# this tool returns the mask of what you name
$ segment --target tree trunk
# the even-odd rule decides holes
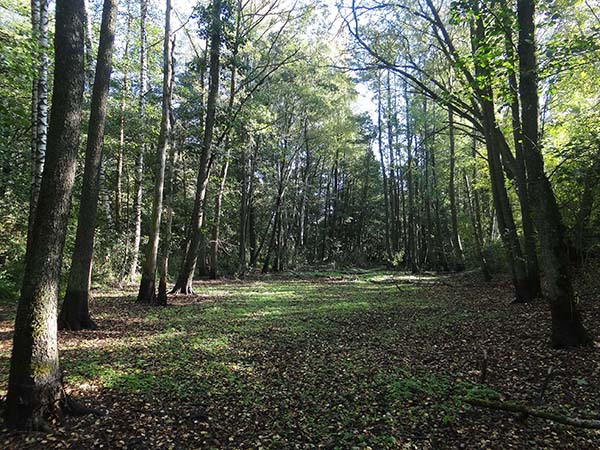
[[[417,272],[418,268],[416,258],[415,216],[413,173],[412,139],[410,123],[410,116],[408,94],[408,84],[406,81],[404,88],[404,95],[406,114],[406,123],[407,169],[406,177],[408,194],[408,220],[407,224],[408,230],[408,247],[406,250],[406,260],[407,268],[413,272]]]
[[[450,106],[448,110],[450,155],[450,167],[449,194],[451,215],[452,235],[451,235],[454,253],[455,270],[462,271],[465,269],[465,264],[463,251],[458,230],[458,224],[456,203],[455,182],[455,146],[454,123],[452,106]]]
[[[393,132],[394,112],[392,108],[392,97],[390,71],[388,69],[387,74],[386,92],[387,96],[387,145],[389,153],[389,174],[388,178],[389,186],[389,190],[388,195],[390,203],[390,212],[388,213],[388,218],[390,230],[391,251],[395,253],[398,251],[399,235],[399,230],[397,218],[399,209],[399,198],[398,191],[402,188],[398,185],[396,177],[396,163],[393,142]]]
[[[169,157],[165,182],[166,187],[164,201],[164,208],[166,212],[166,219],[164,225],[163,239],[161,253],[160,276],[156,304],[162,306],[167,306],[167,284],[169,261],[171,247],[173,208],[175,161],[175,149],[174,140],[171,133],[169,153]],[[173,81],[173,66],[171,63],[171,84]],[[171,119],[171,128],[174,129],[174,121]],[[169,108],[172,116],[172,106],[170,102]],[[174,42],[170,49],[172,53],[174,49]],[[169,91],[172,93],[172,83]],[[173,57],[171,57],[171,62],[173,61]]]
[[[210,259],[210,279],[216,279],[218,274],[218,260],[219,240],[221,213],[222,200],[225,188],[230,160],[229,136],[225,137],[225,147],[227,150],[220,176],[221,182],[215,200],[214,222],[213,223]],[[238,0],[236,3],[235,33],[232,51],[232,63],[229,90],[229,97],[227,110],[231,111],[234,103],[236,88],[236,82],[237,58],[240,34],[241,14],[241,2]]]
[[[173,291],[188,294],[192,292],[192,284],[197,258],[204,216],[204,204],[210,172],[213,130],[215,125],[216,105],[219,87],[220,52],[221,38],[221,25],[220,21],[221,7],[221,0],[213,0],[212,5],[213,16],[210,37],[210,64],[209,71],[210,75],[204,133],[196,187],[196,193],[190,228],[189,244]]]
[[[479,192],[477,188],[471,189],[470,181],[465,170],[464,174],[467,202],[469,208],[473,230],[476,249],[480,264],[483,276],[485,281],[491,281],[492,278],[491,273],[483,247],[484,242],[480,208]],[[476,141],[473,137],[472,156],[475,161],[476,155]],[[477,179],[477,170],[475,166],[473,168],[473,179]]]
[[[32,84],[32,108],[31,113],[33,170],[29,219],[29,229],[35,220],[35,212],[39,195],[47,145],[48,95],[48,68],[49,64],[48,55],[48,6],[49,0],[32,0],[31,7],[32,32],[36,46],[36,74]],[[30,243],[29,231],[27,249]]]
[[[246,160],[246,156],[245,147],[242,145],[239,163],[240,165],[240,184],[241,194],[240,207],[239,240],[239,256],[238,269],[240,277],[244,277],[247,269],[246,244],[247,231],[248,201],[248,179],[247,170],[248,164]]]
[[[115,215],[115,224],[117,232],[122,231],[122,220],[121,213],[122,207],[121,203],[122,199],[122,182],[123,164],[125,152],[125,117],[126,101],[129,95],[129,80],[128,76],[129,70],[129,49],[131,22],[130,2],[127,2],[127,20],[124,53],[123,83],[121,90],[120,106],[119,129],[119,145],[117,155],[117,163],[116,184],[114,204]]]
[[[112,233],[114,230],[114,222],[113,218],[109,192],[106,182],[106,171],[105,169],[106,159],[102,158],[100,163],[99,172],[99,186],[100,194],[106,222],[106,226],[109,233]]]
[[[475,65],[477,78],[482,80],[478,90],[478,99],[481,105],[484,132],[494,205],[501,237],[509,259],[515,291],[515,302],[520,303],[530,302],[534,297],[530,288],[527,272],[514,221],[512,210],[506,189],[500,154],[500,143],[498,139],[500,132],[496,121],[493,94],[490,83],[489,66],[476,61]],[[476,19],[472,44],[475,53],[479,44],[485,40],[483,20],[480,16]]]
[[[135,193],[133,209],[134,211],[134,229],[133,244],[131,250],[131,263],[129,271],[129,281],[134,283],[138,268],[139,251],[141,242],[142,210],[144,155],[146,150],[145,121],[145,97],[147,89],[147,60],[146,56],[147,48],[147,34],[146,29],[147,7],[147,0],[140,0],[140,70],[139,75],[140,79],[139,104],[139,110],[140,120],[142,127],[141,139],[136,160],[135,171]]]
[[[85,73],[86,77],[84,90],[87,94],[89,89],[92,89],[95,75],[93,54],[92,23],[89,7],[89,0],[84,0],[85,6],[85,39],[84,43],[85,59]]]
[[[466,191],[467,201],[469,207],[474,237],[476,253],[480,262],[480,267],[485,281],[491,281],[491,274],[487,260],[483,251],[483,247],[481,225],[478,212],[476,210],[476,203],[474,199],[472,198],[474,194],[471,191],[471,185],[467,173],[464,171],[464,178]]]
[[[541,297],[541,284],[537,253],[536,237],[527,183],[527,174],[523,151],[523,140],[519,107],[518,86],[514,66],[516,62],[514,56],[514,48],[512,40],[512,31],[514,27],[512,15],[506,13],[504,19],[505,40],[505,50],[510,66],[508,72],[508,82],[510,90],[510,104],[514,146],[516,155],[514,165],[517,188],[517,194],[519,199],[521,210],[524,246],[529,286],[533,298]],[[507,143],[504,148],[510,155],[510,150]],[[505,1],[503,0],[501,6],[508,8]],[[502,133],[502,141],[506,141]]]
[[[433,190],[435,197],[434,201],[435,207],[435,225],[436,247],[438,254],[438,261],[442,270],[448,270],[449,266],[445,250],[444,249],[444,242],[442,230],[441,213],[441,208],[439,199],[436,163],[434,148],[435,148],[432,144],[430,152],[431,156],[432,176]]]
[[[506,189],[504,175],[502,170],[499,152],[497,148],[497,142],[494,137],[492,127],[496,126],[494,120],[487,118],[486,148],[492,188],[492,194],[499,231],[508,256],[513,278],[513,283],[515,290],[515,303],[525,303],[533,300],[532,292],[529,288],[529,283],[527,272],[514,221],[512,210]],[[484,115],[489,116],[493,115],[493,106],[486,102]]]
[[[5,411],[6,424],[12,428],[47,431],[47,419],[59,418],[64,409],[64,395],[60,373],[57,337],[57,305],[62,257],[65,240],[75,172],[81,120],[81,107],[84,83],[84,61],[83,48],[85,12],[83,0],[57,0],[55,20],[56,25],[54,45],[55,51],[55,73],[45,169],[42,178],[38,205],[31,233],[31,245],[26,257],[25,274],[17,310]]]
[[[567,247],[561,215],[550,183],[544,171],[544,163],[539,141],[538,123],[539,115],[539,101],[537,89],[537,67],[535,43],[535,27],[534,22],[535,4],[534,0],[518,0],[517,5],[518,10],[519,42],[518,46],[520,82],[519,89],[521,108],[523,139],[523,146],[528,176],[528,186],[531,193],[531,199],[535,206],[535,218],[539,235],[541,254],[541,263],[544,273],[544,291],[549,302],[552,318],[552,345],[556,348],[562,348],[589,345],[593,342],[584,327],[579,313],[571,280]]]
[[[207,277],[209,274],[209,268],[207,264],[207,242],[206,235],[204,230],[202,230],[201,233],[197,260],[198,260],[197,268],[197,272],[200,277]]]
[[[273,215],[273,226],[271,234],[267,248],[267,254],[263,264],[262,273],[267,273],[270,268],[270,262],[276,241],[281,220],[281,205],[283,201],[284,192],[283,181],[283,169],[280,169],[280,177],[276,201],[274,210]]]
[[[300,196],[300,201],[298,223],[297,245],[304,254],[306,233],[307,213],[307,204],[309,196],[310,182],[309,173],[311,169],[311,153],[308,136],[308,118],[305,118],[303,126],[305,153],[305,162],[303,170],[301,191]]]
[[[378,133],[378,148],[380,157],[380,161],[383,185],[385,220],[385,246],[387,259],[392,260],[392,254],[390,240],[390,229],[389,198],[388,187],[387,172],[385,166],[385,161],[383,148],[382,129],[382,124],[381,85],[380,76],[378,72],[378,119],[377,123]]]
[[[93,252],[103,148],[104,132],[107,109],[115,33],[117,5],[116,0],[104,0],[103,13],[95,77],[91,101],[82,192],[78,217],[76,237],[68,283],[59,321],[59,327],[77,331],[81,329],[94,329],[97,327],[89,315],[89,299],[91,284]]]
[[[256,214],[254,202],[252,193],[254,192],[252,186],[249,191],[248,233],[249,246],[250,256],[250,267],[255,269],[258,260],[259,248],[257,243],[256,222]],[[253,184],[252,179],[251,181],[251,187]]]
[[[425,256],[422,260],[424,268],[428,267],[434,270],[440,270],[442,267],[440,255],[442,253],[441,246],[438,249],[437,244],[439,234],[434,231],[431,214],[432,205],[431,192],[430,171],[431,155],[425,145],[425,141],[421,141],[421,147],[423,154],[423,162],[424,166],[423,181],[424,185],[422,201],[424,213],[424,227],[425,231],[424,236],[424,252]]]
[[[229,154],[226,154],[221,171],[220,176],[221,181],[219,187],[215,200],[214,222],[213,224],[211,240],[210,259],[210,279],[216,279],[218,274],[218,260],[219,238],[221,215],[222,200],[225,188],[229,164]]]
[[[163,206],[163,196],[165,177],[166,157],[168,149],[168,143],[171,130],[170,117],[171,77],[172,54],[170,48],[171,43],[170,28],[171,0],[166,0],[164,35],[163,63],[162,110],[160,131],[157,148],[157,160],[150,234],[145,253],[145,258],[137,300],[139,302],[153,304],[156,300],[155,284],[162,212]]]

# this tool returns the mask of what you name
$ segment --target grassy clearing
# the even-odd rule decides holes
[[[243,428],[237,434],[233,424],[259,421],[270,436],[254,436],[256,445],[278,446],[305,439],[338,446],[393,445],[400,443],[402,434],[410,434],[419,412],[428,402],[407,407],[403,396],[398,397],[398,387],[414,381],[414,386],[427,386],[430,380],[421,381],[411,360],[397,352],[406,345],[406,333],[420,333],[471,318],[465,313],[448,314],[445,299],[426,297],[414,286],[396,287],[390,274],[376,271],[358,274],[328,273],[301,274],[298,278],[270,279],[245,283],[236,282],[199,285],[196,291],[202,301],[197,304],[176,303],[168,308],[138,311],[134,317],[139,323],[121,338],[103,347],[78,352],[78,358],[64,357],[68,382],[89,384],[123,393],[193,404],[218,423],[230,423],[233,442],[244,442],[248,437]],[[447,422],[459,407],[447,380],[436,396],[443,403],[437,412]],[[412,397],[419,398],[423,392],[416,388],[410,391]],[[110,311],[99,319],[110,319]]]
[[[469,290],[451,289],[443,285],[399,284],[412,278],[379,270],[356,273],[330,273],[291,274],[246,281],[228,281],[197,283],[195,296],[171,298],[167,308],[153,308],[134,304],[134,292],[99,291],[92,307],[101,331],[61,334],[61,357],[68,388],[85,400],[110,412],[104,419],[77,419],[75,427],[82,433],[75,436],[68,430],[66,441],[84,445],[118,444],[128,448],[366,448],[443,448],[461,439],[460,428],[480,415],[459,401],[464,396],[495,397],[500,394],[492,387],[478,385],[477,363],[468,338],[474,323],[480,331],[510,320],[508,310],[467,300]],[[8,333],[2,341],[0,381],[5,388],[9,352]],[[433,276],[419,281],[436,282]]]

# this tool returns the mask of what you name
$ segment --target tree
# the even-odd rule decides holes
[[[40,193],[31,232],[31,245],[26,257],[25,273],[16,316],[5,415],[8,426],[22,429],[45,430],[47,419],[58,417],[65,411],[65,399],[59,365],[57,338],[57,308],[59,280],[71,192],[74,179],[81,118],[81,106],[84,84],[84,61],[83,50],[85,11],[83,0],[56,0],[56,28],[54,40],[55,60],[55,72],[45,168],[41,182]]]
[[[194,205],[184,259],[176,283],[172,291],[188,294],[192,292],[192,283],[201,239],[204,216],[204,205],[211,164],[212,142],[215,123],[219,85],[221,33],[221,0],[214,0],[211,4],[210,41],[209,84],[204,131],[196,185]]]
[[[34,219],[44,165],[47,142],[48,74],[48,0],[32,0],[31,7],[32,30],[36,47],[36,55],[37,71],[32,84],[32,108],[31,113],[33,176],[30,205],[30,226]]]
[[[144,156],[146,149],[146,138],[143,132],[141,138],[142,141],[137,154],[135,169],[135,185],[134,204],[133,208],[134,212],[134,224],[132,248],[130,249],[131,255],[131,260],[129,270],[129,281],[133,282],[138,270],[138,257],[141,240],[142,226],[143,177],[144,163]],[[145,98],[147,89],[147,32],[146,27],[147,11],[148,7],[147,0],[140,0],[140,55],[139,78],[139,112],[141,124],[144,124],[145,118],[145,106],[146,102]]]
[[[455,183],[455,165],[456,167],[455,148],[454,121],[452,107],[448,107],[449,138],[450,156],[450,176],[449,191],[452,227],[452,243],[454,251],[455,266],[456,270],[461,271],[465,269],[464,256],[462,246],[459,235],[456,200]]]
[[[550,183],[544,171],[544,161],[540,146],[538,126],[539,114],[539,102],[537,88],[537,63],[535,43],[535,27],[534,22],[535,0],[518,0],[517,5],[519,32],[518,42],[521,112],[523,147],[528,176],[528,185],[535,208],[534,216],[537,226],[541,252],[541,264],[545,274],[544,281],[545,294],[550,306],[552,318],[552,346],[560,348],[589,345],[591,340],[583,325],[577,306],[571,279],[565,233],[560,212]]]
[[[137,301],[144,303],[155,303],[156,297],[156,274],[162,212],[163,206],[163,193],[164,189],[166,160],[171,129],[170,116],[171,77],[172,55],[170,47],[171,43],[171,29],[170,25],[171,5],[170,0],[166,0],[163,58],[163,87],[162,112],[160,132],[157,148],[157,159],[150,236],[146,247],[145,258]]]
[[[104,0],[103,13],[93,89],[92,93],[90,118],[88,126],[88,134],[82,192],[78,217],[75,244],[64,302],[59,317],[59,327],[76,331],[82,329],[94,329],[96,326],[89,314],[89,299],[91,284],[94,240],[103,149],[104,132],[111,72],[117,8],[116,0]]]

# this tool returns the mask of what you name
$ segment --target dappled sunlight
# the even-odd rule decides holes
[[[405,424],[420,427],[418,417],[426,415],[430,421],[473,421],[472,416],[452,401],[453,396],[471,392],[486,392],[477,383],[478,369],[472,343],[473,336],[498,346],[511,335],[510,328],[516,323],[502,306],[501,295],[486,300],[484,311],[480,300],[446,284],[407,284],[398,289],[395,282],[414,278],[392,272],[360,277],[359,281],[308,280],[304,281],[273,280],[250,284],[240,283],[203,284],[196,288],[201,297],[215,300],[196,302],[192,296],[172,296],[165,308],[142,306],[132,301],[109,297],[96,301],[93,311],[101,329],[82,333],[62,332],[60,342],[67,392],[110,412],[101,422],[107,428],[115,427],[112,410],[127,417],[127,428],[149,434],[148,419],[165,434],[177,429],[199,442],[208,437],[246,442],[248,436],[278,436],[293,440],[295,436],[329,436],[337,442],[354,442],[349,429],[371,442],[381,442],[381,436],[396,436]],[[0,363],[8,368],[8,345],[0,354]],[[427,275],[428,282],[439,278]],[[120,436],[127,443],[128,435]]]

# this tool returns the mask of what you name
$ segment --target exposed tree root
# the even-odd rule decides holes
[[[64,412],[69,415],[77,417],[87,415],[94,415],[100,417],[106,415],[106,412],[98,409],[86,407],[77,401],[72,397],[67,395],[65,398]]]

